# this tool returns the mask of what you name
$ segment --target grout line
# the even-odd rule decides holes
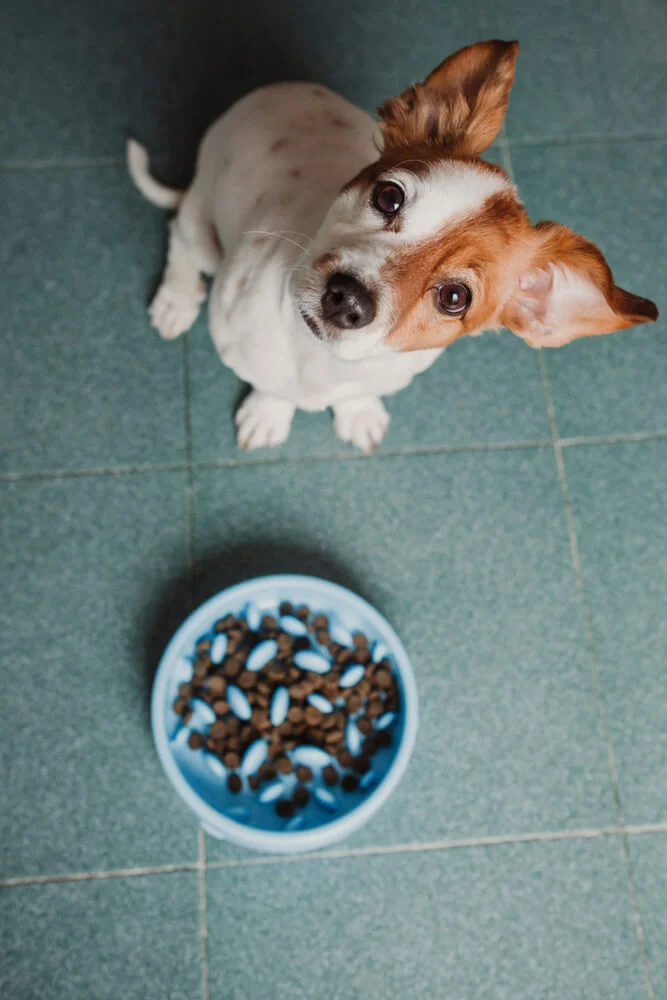
[[[179,864],[54,875],[18,877],[0,880],[0,888],[138,877],[184,872],[199,872],[231,867],[247,867],[315,860],[340,859],[349,857],[444,851],[448,850],[541,842],[552,842],[620,836],[633,837],[654,834],[667,834],[667,821],[659,823],[636,825],[621,828],[617,826],[597,828],[500,835],[434,841],[335,849],[312,853],[291,855],[253,855],[228,861],[212,862],[206,860],[205,845],[205,833],[198,827],[200,839],[198,861]]]
[[[552,438],[494,442],[474,441],[457,445],[412,446],[379,452],[373,455],[353,452],[337,452],[327,455],[268,457],[259,457],[255,459],[224,459],[219,461],[201,462],[160,463],[75,470],[55,470],[44,472],[10,472],[0,473],[0,482],[24,482],[75,478],[108,477],[152,473],[156,472],[209,470],[252,467],[268,465],[295,465],[336,461],[361,461],[446,454],[455,454],[551,447],[555,443]],[[557,443],[562,448],[667,440],[667,431],[657,430],[653,431],[622,433],[607,435],[558,438]]]
[[[0,170],[29,170],[70,169],[109,167],[124,167],[126,163],[125,154],[116,156],[78,157],[19,159],[0,159]],[[151,161],[159,164],[168,162],[169,156],[165,153],[158,153],[151,156]]]
[[[554,842],[571,840],[594,839],[617,835],[622,831],[615,827],[595,829],[583,829],[568,831],[503,835],[424,842],[407,843],[327,850],[311,853],[280,856],[270,855],[208,863],[208,870],[259,866],[327,860],[337,860],[350,858],[419,853],[433,853],[453,850],[541,842]]]
[[[19,877],[0,880],[0,888],[24,886],[53,884],[140,877],[191,871],[196,871],[199,863],[184,863],[180,864],[114,870],[72,873],[57,875]]]
[[[0,482],[10,482],[33,481],[77,478],[122,476],[127,475],[159,472],[178,471],[187,471],[188,462],[179,463],[167,463],[145,464],[109,467],[94,467],[82,470],[55,470],[43,472],[12,472],[0,473]]]
[[[655,1000],[655,996],[629,847],[628,837],[625,828],[622,800],[612,741],[610,732],[608,711],[604,694],[593,632],[591,615],[586,596],[583,573],[567,478],[544,353],[540,350],[540,368],[553,440],[556,464],[561,490],[570,544],[571,555],[582,611],[586,643],[590,658],[604,740],[606,745],[608,764],[616,807],[618,826],[622,841],[628,883],[635,920],[636,937],[640,951],[648,1000]]]
[[[560,136],[556,135],[538,136],[521,135],[516,137],[507,137],[506,141],[514,147],[529,147],[543,145],[586,145],[643,142],[662,142],[667,141],[667,136],[663,133],[646,133],[615,135],[611,134],[584,134],[578,135],[568,135]]]
[[[641,442],[667,439],[667,431],[648,431],[646,432],[638,432],[622,433],[598,437],[594,436],[582,436],[566,438],[558,438],[557,441],[560,447],[573,447],[591,445]]]
[[[209,957],[208,934],[207,901],[206,868],[206,841],[203,827],[198,827],[198,836],[199,859],[198,866],[199,875],[198,879],[199,891],[201,956],[202,968],[202,981],[201,985],[202,995],[202,1000],[209,1000]]]

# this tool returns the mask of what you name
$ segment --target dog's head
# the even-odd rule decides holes
[[[506,172],[478,158],[497,136],[505,114],[519,46],[516,42],[491,41],[470,46],[449,57],[421,83],[380,108],[383,145],[379,158],[351,180],[334,201],[311,248],[309,267],[300,275],[295,288],[298,307],[312,331],[342,358],[355,359],[389,351],[406,351],[445,347],[462,336],[505,326],[534,347],[556,347],[579,337],[607,333],[658,318],[655,304],[618,288],[600,251],[578,234],[554,222],[531,224]]]

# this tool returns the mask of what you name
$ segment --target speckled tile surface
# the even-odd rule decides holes
[[[510,165],[532,219],[558,219],[600,244],[620,285],[654,299],[664,314],[667,19],[662,0],[591,5],[520,0],[445,8],[435,0],[307,3],[128,2],[7,2],[0,9],[0,658],[2,699],[0,844],[0,993],[9,1000],[79,1000],[133,997],[179,1000],[387,1000],[660,1000],[665,994],[667,779],[665,659],[667,415],[665,323],[576,343],[542,357],[508,333],[458,343],[408,389],[387,402],[393,422],[379,457],[361,458],[335,439],[329,414],[298,414],[289,443],[274,453],[239,454],[231,416],[243,387],[216,357],[202,316],[189,338],[166,344],[150,329],[146,309],[163,265],[167,218],[135,192],[122,162],[128,133],[149,145],[160,178],[187,183],[202,129],[236,97],[270,80],[304,78],[326,83],[369,110],[423,76],[456,47],[487,37],[518,37],[522,46],[506,127],[489,158]],[[422,713],[417,744],[406,778],[373,820],[324,858],[268,859],[205,837],[166,781],[154,750],[147,714],[153,673],[167,642],[195,600],[249,575],[277,571],[309,572],[343,583],[372,601],[399,630],[415,665]]]

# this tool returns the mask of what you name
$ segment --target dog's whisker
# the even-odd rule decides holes
[[[289,237],[279,232],[275,232],[256,230],[251,230],[249,231],[245,231],[242,235],[248,235],[271,236],[280,239],[282,239],[298,248],[303,252],[307,252],[307,248]]]

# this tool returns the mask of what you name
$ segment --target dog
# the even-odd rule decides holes
[[[206,295],[202,274],[213,278],[209,300],[210,333],[221,358],[252,389],[236,413],[237,445],[247,450],[282,444],[288,437],[295,410],[318,411],[332,407],[337,436],[368,453],[378,448],[390,420],[381,398],[403,389],[457,339],[505,327],[535,348],[560,346],[576,338],[608,333],[658,318],[655,303],[618,288],[599,249],[572,230],[551,221],[531,225],[512,181],[502,169],[479,158],[500,131],[513,81],[518,43],[494,40],[468,46],[446,59],[423,81],[379,108],[380,122],[323,86],[307,83],[276,83],[246,95],[210,127],[201,144],[193,183],[185,192],[167,188],[151,177],[146,149],[130,139],[127,164],[137,188],[158,207],[179,210],[171,223],[167,261],[162,282],[148,312],[161,337],[171,340],[190,328]]]

